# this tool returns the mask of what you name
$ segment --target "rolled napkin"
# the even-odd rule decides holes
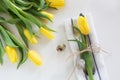
[[[108,77],[104,61],[103,56],[103,54],[101,54],[101,49],[99,43],[99,41],[96,34],[92,18],[91,14],[86,14],[87,20],[90,27],[91,32],[90,32],[89,36],[90,36],[91,43],[92,45],[90,46],[93,46],[93,53],[94,51],[93,56],[94,59],[92,60],[96,60],[94,62],[96,66],[95,67],[95,71],[96,69],[94,76],[94,80],[109,80]],[[75,69],[75,73],[77,78],[77,80],[86,80],[86,76],[83,71],[83,62],[78,55],[75,54],[77,53],[79,49],[78,50],[78,46],[76,42],[69,42],[69,45],[71,49],[74,59],[74,66],[78,65],[77,66]],[[68,40],[75,39],[74,35],[73,34],[73,30],[71,24],[71,18],[66,20],[65,21],[65,29],[66,35]],[[72,18],[74,22],[77,22],[77,18],[75,17],[73,18]]]

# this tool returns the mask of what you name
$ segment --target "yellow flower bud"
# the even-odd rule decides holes
[[[12,63],[14,63],[18,61],[18,57],[16,49],[12,47],[8,46],[6,46],[5,50],[8,57]]]
[[[65,1],[63,0],[47,0],[45,1],[50,3],[50,7],[57,8],[58,9],[64,6],[65,5]]]
[[[31,40],[33,41],[31,43],[33,44],[37,44],[38,42],[36,38],[34,37],[36,36],[32,36]]]
[[[42,65],[42,60],[39,54],[36,52],[32,50],[29,50],[28,53],[28,57],[34,64],[38,66]]]
[[[86,17],[82,16],[79,16],[77,22],[79,28],[82,34],[87,35],[90,33],[90,28],[87,21]]]
[[[42,27],[41,26],[40,31],[41,33],[49,39],[54,39],[54,35],[49,31]]]
[[[40,13],[46,16],[51,20],[53,20],[54,17],[53,14],[49,13],[45,11],[41,11]]]
[[[31,35],[29,31],[26,29],[24,29],[24,34],[29,41],[33,44],[37,44],[37,41],[34,35]]]

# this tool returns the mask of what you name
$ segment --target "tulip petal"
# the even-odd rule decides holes
[[[28,53],[28,57],[34,64],[38,66],[42,65],[42,60],[39,54],[36,52],[32,50],[29,50]]]
[[[50,7],[57,8],[58,9],[64,6],[65,5],[65,1],[63,0],[47,0],[45,1],[50,3]]]
[[[40,31],[41,33],[49,39],[54,39],[54,35],[49,31],[42,27],[41,26]]]
[[[32,44],[36,44],[37,42],[37,41],[34,35],[31,35],[29,31],[26,29],[24,29],[24,33],[26,37]]]
[[[5,50],[9,59],[12,63],[14,63],[18,61],[18,56],[16,51],[15,48],[8,46],[6,46]]]
[[[40,12],[40,13],[46,16],[51,20],[53,20],[54,17],[53,14],[43,11]]]
[[[87,21],[86,17],[80,16],[79,15],[77,22],[79,28],[82,34],[87,35],[90,33],[90,29],[88,24]]]

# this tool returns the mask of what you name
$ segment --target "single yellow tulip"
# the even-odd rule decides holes
[[[54,16],[54,15],[45,11],[41,11],[40,13],[46,16],[51,20],[53,20]]]
[[[18,61],[18,57],[16,49],[12,47],[8,46],[6,46],[5,50],[8,57],[12,63],[14,63]]]
[[[50,7],[52,7],[58,9],[64,6],[65,5],[65,1],[63,0],[46,0],[46,2],[50,3]]]
[[[24,29],[24,34],[29,41],[33,44],[37,44],[38,43],[34,35],[31,35],[29,31],[27,30],[29,29]]]
[[[42,60],[39,54],[36,52],[32,50],[29,50],[28,53],[28,57],[34,64],[38,66],[42,65]]]
[[[54,39],[54,35],[49,31],[46,29],[42,27],[41,26],[40,31],[41,33],[49,39]]]
[[[87,35],[90,33],[90,28],[88,24],[87,20],[85,16],[79,16],[77,22],[79,28],[82,34]]]

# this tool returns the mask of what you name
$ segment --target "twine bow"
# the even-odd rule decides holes
[[[99,45],[101,44],[95,43],[93,44],[92,44],[87,48],[83,50],[76,52],[76,53],[69,56],[68,56],[67,60],[69,60],[71,57],[76,56],[77,56],[84,53],[85,52],[89,51],[95,53],[100,53],[101,51],[107,54],[110,53],[104,49]],[[77,58],[76,60],[75,65],[68,79],[69,80],[71,79],[71,77],[73,74],[78,65],[77,64]],[[85,62],[81,61],[82,63],[80,64],[84,65],[84,63]]]
[[[69,56],[68,56],[67,60],[69,60],[69,58],[73,57],[73,55],[77,56],[83,53],[88,51],[92,52],[93,50],[93,53],[100,53],[101,51],[107,54],[109,53],[109,52],[101,47],[100,44],[96,43],[95,43],[91,45],[87,48],[83,50],[79,51],[76,52],[76,53]]]

